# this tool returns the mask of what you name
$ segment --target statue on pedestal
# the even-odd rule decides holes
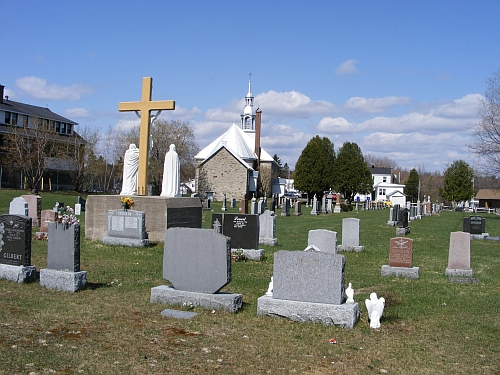
[[[167,153],[165,157],[163,177],[162,188],[161,196],[172,197],[180,197],[180,163],[176,148],[174,144],[171,144]]]
[[[136,195],[137,191],[138,179],[139,153],[139,150],[135,144],[130,144],[129,149],[125,153],[124,157],[122,189],[120,195],[127,196]]]

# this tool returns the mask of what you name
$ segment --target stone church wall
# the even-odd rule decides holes
[[[223,199],[224,192],[228,200],[234,198],[240,201],[243,195],[247,194],[248,187],[248,170],[224,148],[222,148],[202,165],[198,165],[197,170],[197,178],[196,185],[199,193],[202,198],[206,196],[205,191],[214,191],[214,200],[219,201]]]

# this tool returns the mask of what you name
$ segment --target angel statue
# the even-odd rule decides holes
[[[349,304],[354,304],[354,290],[351,283],[349,283],[348,286],[349,287],[345,289],[345,291],[347,298],[346,303]]]
[[[269,284],[267,292],[266,291],[265,295],[268,296],[272,297],[273,295],[273,278],[271,275],[271,280]]]
[[[370,293],[370,299],[365,299],[365,304],[368,312],[368,316],[370,321],[370,328],[376,329],[380,328],[380,320],[382,316],[385,305],[385,300],[383,297],[377,298],[377,293]]]

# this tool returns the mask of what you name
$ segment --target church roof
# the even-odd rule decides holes
[[[196,155],[194,159],[200,159],[204,160],[208,158],[218,151],[223,146],[234,155],[235,155],[242,159],[247,161],[254,160],[257,158],[254,152],[254,139],[246,133],[237,125],[233,124],[228,130],[207,146]],[[261,149],[261,161],[270,161],[274,160],[265,150]]]

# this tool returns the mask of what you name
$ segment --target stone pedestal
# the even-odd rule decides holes
[[[419,277],[419,267],[394,267],[387,265],[383,265],[381,269],[381,275],[382,277],[387,276],[392,276],[401,277],[409,279],[418,279]]]
[[[74,272],[70,271],[65,271],[50,269],[40,269],[40,285],[48,289],[55,289],[61,291],[74,292],[79,291],[85,289],[87,278],[87,272],[85,271]]]
[[[150,303],[157,303],[182,306],[186,301],[195,307],[200,307],[209,309],[222,310],[234,313],[240,309],[242,305],[242,294],[224,293],[216,293],[212,294],[208,293],[193,292],[177,290],[170,286],[162,285],[151,289],[151,294]]]
[[[320,323],[326,325],[334,325],[346,328],[352,329],[356,323],[359,317],[359,310],[358,303],[337,305],[322,303],[305,302],[290,300],[274,299],[273,297],[264,295],[257,299],[257,315],[260,317],[265,316],[279,318],[286,318],[294,321]]]
[[[2,264],[0,264],[0,279],[4,279],[9,281],[13,281],[19,283],[25,283],[34,281],[36,277],[36,266],[17,266]]]
[[[156,196],[133,196],[134,203],[133,209],[146,213],[146,226],[148,233],[149,242],[164,242],[165,238],[166,230],[171,227],[178,227],[201,228],[202,224],[202,207],[200,199],[196,197],[192,198],[172,198]],[[85,215],[85,236],[93,240],[97,240],[101,241],[107,234],[108,210],[113,210],[121,208],[120,197],[116,195],[105,195],[99,196],[89,195],[87,201]]]

